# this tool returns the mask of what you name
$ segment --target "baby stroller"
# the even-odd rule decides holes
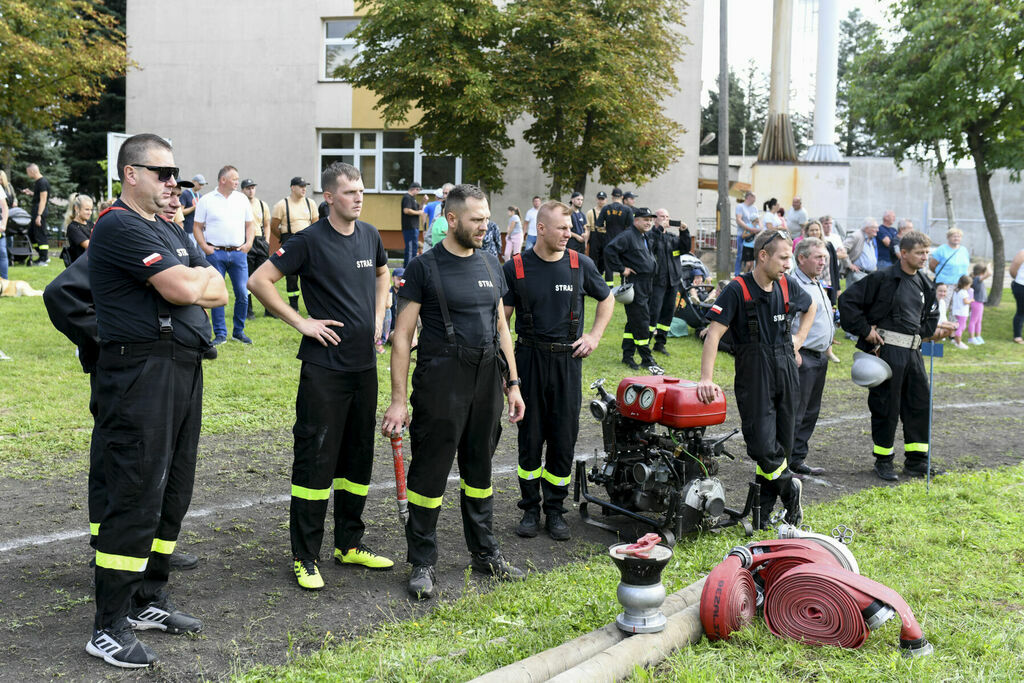
[[[8,259],[11,264],[24,264],[33,258],[34,253],[29,235],[29,228],[32,219],[29,213],[20,207],[11,207],[9,211],[6,236],[8,240]]]
[[[700,259],[691,254],[685,254],[680,257],[682,269],[676,310],[674,316],[686,322],[688,326],[699,333],[707,325],[706,314],[711,304],[704,304],[703,300],[714,287],[714,284],[702,284],[697,286],[693,284],[695,277],[699,275],[706,279],[711,275]],[[703,296],[698,296],[698,303],[694,303],[689,295],[692,289],[702,290]]]

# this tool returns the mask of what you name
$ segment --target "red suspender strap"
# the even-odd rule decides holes
[[[524,268],[521,254],[514,255],[513,260],[515,271],[516,279],[524,279],[525,277]]]
[[[578,269],[579,267],[578,252],[570,248],[569,253],[570,267],[573,269]]]
[[[788,280],[784,272],[780,280],[780,284],[783,296],[784,302],[784,311],[787,315],[789,312],[789,295]]]
[[[97,221],[110,211],[117,210],[127,210],[123,207],[117,206],[111,206],[101,212],[97,217]]]
[[[751,302],[752,298],[744,278],[741,274],[733,279],[738,282],[742,290],[743,294],[743,298],[745,302]]]

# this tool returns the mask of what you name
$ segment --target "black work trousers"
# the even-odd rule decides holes
[[[318,559],[323,539],[325,518],[332,487],[334,491],[334,547],[346,551],[359,545],[365,528],[362,519],[372,471],[378,382],[375,368],[360,372],[342,372],[303,362],[301,370],[296,402],[296,421],[293,428],[294,454],[291,483],[290,534],[293,557],[302,560]]]
[[[601,273],[609,287],[613,281],[613,274],[606,266],[604,258],[604,249],[608,242],[607,233],[592,231],[588,240],[588,255],[594,262],[599,273]]]
[[[798,370],[799,385],[800,389],[798,406],[796,412],[794,442],[791,457],[789,463],[790,467],[805,461],[809,449],[808,442],[813,433],[820,412],[821,400],[829,363],[826,352],[816,352],[809,350],[801,350],[802,362]]]
[[[286,286],[286,294],[289,300],[289,304],[293,309],[298,310],[299,300],[301,293],[299,282],[299,276],[296,274],[289,274],[285,276]],[[286,245],[287,241],[291,238],[292,233],[282,233],[280,236],[280,243],[282,247]]]
[[[525,416],[518,426],[518,474],[521,496],[518,508],[525,510],[541,507],[542,493],[544,514],[566,513],[563,502],[568,493],[575,447],[579,429],[579,417],[582,398],[582,359],[573,357],[569,351],[552,352],[519,344],[516,348],[516,364],[522,383],[521,390],[526,409]],[[542,455],[546,443],[546,453]]]
[[[31,244],[36,250],[38,254],[37,260],[44,261],[49,260],[48,226],[45,219],[40,219],[40,225],[36,225],[34,215],[33,220],[30,222],[28,231]]]
[[[902,419],[905,444],[905,462],[907,466],[923,469],[926,465],[929,447],[928,423],[929,405],[929,384],[920,350],[912,350],[885,343],[879,350],[879,357],[889,365],[893,373],[890,379],[875,387],[869,389],[868,404],[871,415],[871,427],[875,458],[892,462],[894,454],[894,441],[898,423]]]
[[[671,326],[671,321],[676,307],[677,293],[676,288],[667,281],[652,284],[652,293],[649,304],[650,321],[649,325],[655,344],[663,346],[667,341],[667,336]]]
[[[448,476],[457,457],[460,475],[460,505],[466,544],[471,553],[493,553],[498,547],[492,528],[493,514],[493,492],[491,484],[491,463],[500,433],[500,420],[503,410],[503,393],[495,346],[475,348],[447,345],[438,349],[425,349],[421,346],[412,380],[410,437],[412,461],[407,475],[407,490],[410,517],[406,529],[409,562],[414,565],[435,565],[437,561],[436,528]]]
[[[799,399],[799,382],[793,347],[789,344],[770,346],[758,343],[734,344],[736,371],[734,388],[741,421],[741,427],[749,457],[757,464],[758,472],[771,480],[786,471],[788,457],[793,449],[795,417]]]
[[[651,334],[650,323],[650,304],[652,292],[652,276],[635,274],[629,277],[629,282],[633,283],[634,298],[632,303],[624,305],[627,318],[623,335],[622,348],[624,358],[633,356],[637,350],[645,361],[651,358],[650,341]]]
[[[141,344],[103,344],[97,365],[94,395],[96,411],[90,456],[90,520],[97,520],[95,585],[97,609],[95,623],[97,629],[112,627],[125,617],[132,608],[165,598],[171,556],[192,495],[201,418],[203,382],[200,353],[168,340]]]

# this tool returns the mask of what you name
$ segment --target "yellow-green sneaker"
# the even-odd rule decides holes
[[[370,569],[381,571],[386,570],[390,570],[394,565],[393,561],[375,553],[365,545],[361,544],[343,553],[340,549],[335,548],[334,553],[335,561],[339,564],[345,564],[365,566]]]
[[[307,590],[321,590],[324,586],[324,582],[318,568],[318,564],[316,560],[294,560],[293,569],[300,587]]]

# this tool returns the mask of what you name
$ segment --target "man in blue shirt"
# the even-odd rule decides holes
[[[877,267],[880,269],[892,265],[896,262],[894,248],[897,242],[897,237],[898,231],[896,225],[895,211],[888,210],[884,212],[881,223],[878,227],[877,240]]]

